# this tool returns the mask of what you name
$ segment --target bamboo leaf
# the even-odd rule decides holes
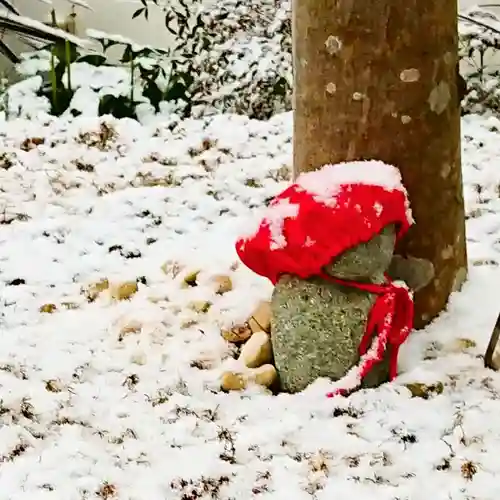
[[[21,62],[20,58],[11,50],[6,43],[0,40],[0,52],[6,57],[14,64],[17,64]]]
[[[86,46],[88,42],[80,38],[61,29],[48,26],[38,21],[22,16],[17,15],[10,12],[0,12],[0,28],[16,33],[47,41],[68,41],[78,46],[82,47]]]

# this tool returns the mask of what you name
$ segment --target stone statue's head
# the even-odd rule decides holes
[[[393,224],[385,227],[382,231],[367,242],[358,245],[344,252],[325,267],[325,272],[333,277],[341,279],[359,281],[371,281],[371,278],[380,278],[389,269],[394,251],[396,239],[396,230]]]

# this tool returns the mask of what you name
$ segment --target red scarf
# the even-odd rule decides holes
[[[343,286],[352,287],[374,294],[378,296],[370,312],[365,332],[360,344],[359,351],[361,358],[359,364],[354,367],[341,379],[335,383],[336,388],[327,394],[327,398],[344,394],[357,388],[365,377],[375,365],[383,360],[388,346],[391,346],[389,373],[389,380],[393,380],[397,375],[397,363],[399,348],[405,341],[412,330],[414,307],[412,294],[405,285],[396,285],[386,274],[387,283],[383,284],[362,283],[338,279],[323,273],[321,278],[334,282]]]

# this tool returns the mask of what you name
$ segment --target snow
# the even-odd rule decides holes
[[[284,248],[287,244],[286,238],[283,234],[283,229],[285,220],[290,218],[293,219],[298,216],[300,207],[298,204],[292,204],[289,199],[280,199],[279,201],[271,203],[264,218],[263,222],[269,226],[271,241],[270,248],[273,249]]]
[[[463,158],[470,276],[462,291],[453,295],[448,310],[426,330],[411,335],[400,354],[401,375],[392,383],[345,398],[325,398],[332,384],[321,379],[301,394],[272,396],[255,386],[243,393],[222,394],[217,387],[220,374],[232,362],[233,348],[220,337],[220,329],[245,320],[259,301],[271,297],[271,285],[238,263],[233,244],[257,209],[288,185],[291,160],[291,114],[280,115],[265,123],[232,115],[180,122],[170,116],[149,116],[145,123],[89,116],[51,118],[38,108],[27,118],[0,121],[0,348],[0,488],[2,500],[82,499],[163,500],[271,498],[277,500],[356,498],[364,500],[495,499],[500,470],[497,451],[500,444],[500,374],[484,369],[482,357],[498,312],[500,200],[499,120],[471,116],[463,119]],[[127,281],[138,282],[138,291],[128,300],[115,300],[108,290],[89,303],[87,289],[107,277],[111,290]],[[435,384],[443,390],[427,399],[412,397],[405,383]],[[211,282],[217,274],[230,275],[234,290],[217,295]],[[194,311],[191,305],[199,300],[212,304],[206,313]],[[185,276],[198,271],[197,287],[183,286]],[[379,177],[372,179],[399,188],[395,178]],[[53,313],[40,313],[42,305],[55,305]]]
[[[342,187],[351,184],[363,184],[379,186],[389,190],[401,190],[406,196],[406,190],[403,185],[400,172],[396,167],[377,160],[359,161],[345,162],[333,165],[326,165],[320,170],[304,173],[299,176],[296,182],[300,187],[313,196],[316,201],[332,207],[336,205],[337,201],[336,197]],[[413,222],[409,205],[407,211],[408,221]],[[377,211],[377,207],[373,208]]]
[[[147,49],[158,55],[162,53],[168,52],[168,48],[161,48],[150,45],[139,44],[130,38],[124,36],[119,34],[113,34],[90,28],[85,30],[86,36],[102,42],[112,42],[123,45],[132,47],[131,48],[134,52],[138,52],[142,50]]]

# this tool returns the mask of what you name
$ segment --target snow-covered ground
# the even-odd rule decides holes
[[[500,375],[484,369],[482,356],[500,306],[498,299],[500,250],[500,120],[470,117],[463,120],[464,173],[471,280],[452,299],[448,311],[425,331],[413,334],[401,354],[401,376],[393,383],[345,398],[325,398],[326,382],[320,381],[302,394],[272,396],[255,387],[243,393],[221,393],[218,378],[235,351],[220,337],[220,329],[245,320],[258,301],[270,297],[271,286],[238,263],[233,244],[255,210],[287,183],[291,162],[291,114],[280,115],[266,124],[231,115],[184,123],[162,117],[143,125],[133,121],[84,117],[55,119],[40,113],[28,119],[0,123],[0,500],[66,500],[103,499],[135,500],[250,499],[300,500],[497,499],[500,474]],[[436,384],[428,399],[412,396],[408,383]],[[212,278],[222,274],[229,276],[234,290],[218,296]],[[196,287],[183,287],[185,276],[199,270]],[[133,290],[136,282],[139,289],[127,301],[115,298],[126,288]],[[97,295],[92,287],[106,279],[110,288]]]

